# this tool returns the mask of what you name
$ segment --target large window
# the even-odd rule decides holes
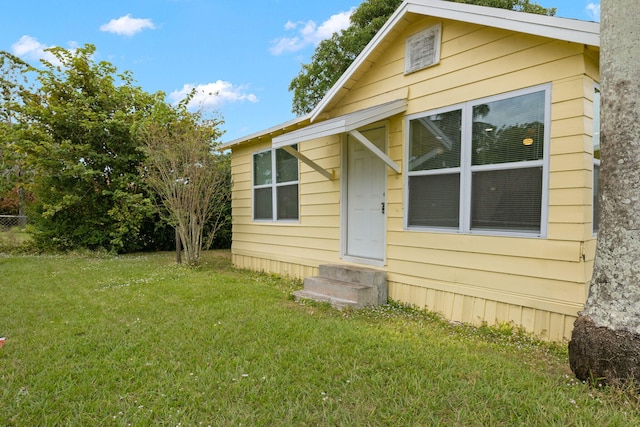
[[[546,167],[546,147],[548,136],[549,86],[543,86],[470,102],[409,117],[408,168],[407,198],[408,204],[406,223],[409,228],[438,228],[464,232],[513,233],[544,234]]]
[[[299,219],[298,184],[299,177],[298,170],[298,160],[290,154],[281,149],[258,152],[253,155],[253,214],[254,220],[295,220]]]

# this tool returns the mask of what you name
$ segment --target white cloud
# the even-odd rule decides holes
[[[600,20],[600,4],[598,3],[590,3],[586,6],[585,10],[588,15],[595,20],[598,21]]]
[[[147,28],[152,29],[156,28],[151,19],[133,18],[128,14],[117,19],[113,19],[108,23],[101,26],[100,31],[109,32],[130,37],[139,32]]]
[[[246,86],[235,86],[229,82],[218,80],[215,82],[201,85],[185,84],[182,89],[176,90],[169,94],[169,98],[175,103],[177,103],[184,99],[195,89],[195,94],[188,104],[188,108],[192,110],[218,108],[227,103],[248,101],[254,103],[258,102],[257,96],[252,93],[248,93]]]
[[[350,23],[350,17],[355,9],[353,7],[351,10],[333,15],[319,26],[314,21],[300,22],[295,22],[288,21],[283,28],[288,31],[297,31],[297,35],[289,37],[282,37],[273,41],[270,51],[273,55],[279,55],[289,52],[295,52],[312,45],[315,46],[323,40],[330,38],[333,34],[347,28]]]
[[[23,35],[17,42],[13,44],[11,48],[13,54],[19,57],[32,60],[39,60],[43,59],[55,65],[60,65],[59,60],[50,52],[44,50],[54,46],[47,46],[41,43],[36,39],[27,35]]]
[[[355,9],[350,9],[352,10],[346,12],[342,12],[338,14],[333,15],[319,27],[312,36],[316,39],[316,43],[318,43],[322,40],[330,38],[332,34],[340,31],[347,28],[350,24],[350,17]]]
[[[289,21],[284,25],[285,30],[292,30],[296,28],[297,24],[293,22]]]

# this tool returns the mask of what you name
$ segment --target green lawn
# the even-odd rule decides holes
[[[322,305],[295,303],[289,295],[298,282],[231,269],[228,252],[210,252],[203,266],[194,270],[173,265],[173,253],[122,256],[74,255],[52,256],[0,256],[0,334],[8,338],[0,353],[0,426],[178,426],[386,426],[627,426],[640,425],[640,406],[633,393],[620,390],[594,390],[572,379],[563,348],[545,345],[507,330],[450,325],[428,314],[394,305],[355,312],[339,312]]]
[[[25,244],[29,241],[30,237],[23,229],[16,227],[8,229],[0,227],[0,252],[2,252],[4,248],[15,248]]]

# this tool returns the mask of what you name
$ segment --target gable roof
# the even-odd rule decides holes
[[[482,25],[486,26],[599,47],[600,43],[600,27],[599,23],[527,13],[497,8],[473,5],[441,0],[405,0],[324,97],[310,113],[311,122],[317,120],[322,113],[332,108],[335,104],[371,66],[387,45],[393,41],[396,35],[421,16],[429,16]]]
[[[353,86],[383,52],[385,47],[392,43],[399,33],[422,16],[429,16],[476,24],[592,46],[600,47],[600,23],[526,13],[498,8],[472,5],[443,0],[405,0],[392,15],[344,73],[311,112],[306,115],[266,130],[223,144],[223,147],[229,147],[247,141],[258,139],[266,135],[281,134],[296,127],[300,127],[318,120],[323,113],[332,109]]]

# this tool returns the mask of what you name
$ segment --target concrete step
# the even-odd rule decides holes
[[[295,300],[307,299],[319,302],[328,302],[334,307],[341,309],[349,307],[354,308],[361,308],[356,301],[346,300],[333,297],[308,291],[304,290],[299,290],[294,292]]]
[[[350,265],[332,264],[319,265],[319,276],[322,277],[340,281],[356,283],[380,287],[383,283],[386,287],[386,272],[370,268]]]
[[[387,293],[386,272],[369,268],[350,265],[328,264],[319,266],[319,277],[304,278],[304,289],[293,293],[298,300],[302,298],[331,303],[335,307],[342,308],[346,307],[361,308],[366,306],[387,304]]]
[[[317,294],[324,295],[344,300],[353,301],[361,306],[374,305],[378,305],[378,290],[375,286],[342,281],[323,277],[311,277],[304,280],[304,290]]]

